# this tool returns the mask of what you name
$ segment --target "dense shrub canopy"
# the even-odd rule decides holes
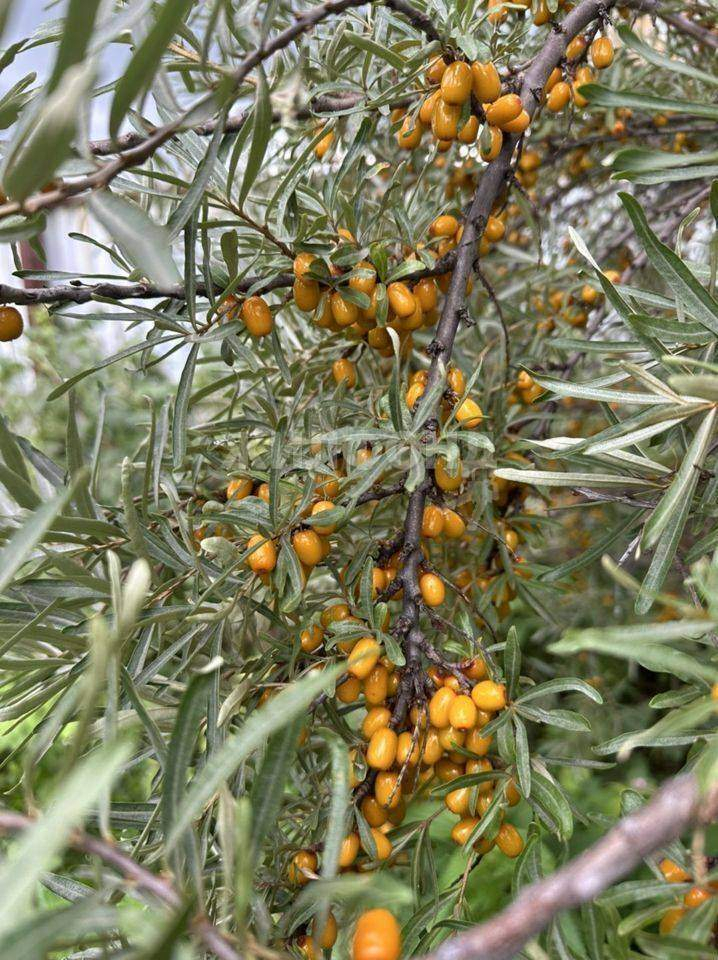
[[[270,0],[69,0],[62,19],[40,23],[32,37],[12,37],[12,2],[0,5],[5,32],[0,78],[40,51],[48,70],[3,85],[0,231],[19,278],[0,288],[0,721],[3,725],[0,954],[4,958],[261,958],[330,956],[390,960],[403,956],[568,958],[715,957],[718,912],[715,814],[718,609],[716,436],[718,27],[712,3],[532,0]],[[45,242],[75,212],[70,249],[95,248],[101,273],[56,270]],[[543,900],[521,890],[569,864]],[[604,837],[626,815],[632,828]]]

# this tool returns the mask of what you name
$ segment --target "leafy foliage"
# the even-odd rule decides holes
[[[661,5],[658,16],[596,12],[557,67],[571,102],[561,111],[540,104],[482,221],[472,222],[469,202],[504,156],[484,164],[493,129],[476,95],[458,107],[457,130],[477,121],[467,142],[432,139],[420,120],[436,56],[496,63],[505,94],[546,54],[559,4],[400,3],[172,2],[72,3],[64,16],[5,48],[0,71],[37,45],[47,51],[49,83],[28,75],[0,99],[4,139],[0,241],[10,245],[19,277],[46,285],[21,340],[4,344],[0,428],[0,720],[4,729],[2,833],[0,948],[3,957],[197,957],[298,955],[313,960],[319,932],[338,919],[337,957],[347,955],[357,914],[386,905],[401,921],[404,955],[419,955],[496,911],[598,837],[678,770],[696,771],[704,788],[716,783],[718,588],[716,442],[718,295],[715,17],[705,4],[689,4],[690,20]],[[583,907],[554,919],[527,958],[714,957],[717,915],[716,836],[709,829],[689,849],[677,841]],[[44,262],[45,212],[76,197],[89,209],[91,226],[73,238],[104,250],[106,275],[63,274]],[[362,722],[382,705],[409,758],[383,771],[395,778],[380,828],[366,812],[379,780]],[[482,713],[426,763],[436,688],[469,692]],[[474,277],[454,311],[450,275],[460,276],[461,226],[477,249]],[[99,57],[120,43],[131,48],[124,72],[107,87],[97,81]],[[618,52],[611,69],[586,74],[589,44],[610,35]],[[108,142],[87,140],[87,121],[95,99],[108,92]],[[440,304],[397,316],[400,285],[418,302],[419,281]],[[449,365],[437,359],[453,321]],[[358,649],[382,654],[364,670]],[[43,266],[21,268],[29,248]],[[459,799],[466,831],[456,843]]]

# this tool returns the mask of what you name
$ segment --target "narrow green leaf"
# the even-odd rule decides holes
[[[618,193],[652,264],[662,278],[685,305],[688,312],[714,334],[718,334],[718,303],[699,282],[679,257],[666,245],[662,243],[651,229],[641,207],[633,197],[625,193]]]
[[[170,42],[192,4],[192,0],[166,0],[160,10],[154,25],[137,49],[116,86],[109,119],[110,136],[114,138],[133,101],[149,85]]]
[[[239,731],[228,739],[207,762],[200,777],[191,784],[177,813],[174,829],[167,839],[167,848],[171,849],[178,841],[183,832],[240,764],[274,733],[304,711],[318,694],[330,687],[345,668],[342,663],[316,674],[312,674],[291,684],[265,705],[252,713]]]
[[[246,162],[244,174],[237,201],[237,206],[241,208],[260,172],[272,133],[272,109],[269,88],[264,70],[260,63],[257,72],[257,83],[252,124],[252,139]]]
[[[173,258],[170,237],[166,228],[154,222],[137,205],[106,190],[91,197],[88,202],[93,213],[108,232],[125,258],[129,261],[145,276],[160,287],[170,286],[180,282],[180,275]]]
[[[4,592],[12,581],[16,573],[43,537],[53,522],[70,500],[73,494],[73,487],[68,487],[55,497],[38,508],[13,535],[0,553],[0,595]]]
[[[297,716],[268,741],[261,767],[254,781],[251,794],[252,814],[252,836],[253,864],[257,863],[265,836],[274,827],[284,796],[284,792],[290,769],[297,748],[303,717]]]

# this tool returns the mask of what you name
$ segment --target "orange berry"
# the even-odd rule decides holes
[[[504,709],[506,705],[506,689],[504,685],[490,680],[482,680],[473,687],[471,694],[473,700],[476,706],[482,710],[494,712]]]
[[[447,728],[450,724],[450,713],[451,707],[456,697],[455,692],[447,687],[440,687],[433,695],[429,702],[429,719],[432,725],[438,729]]]
[[[594,66],[598,69],[604,69],[608,67],[612,64],[614,57],[614,51],[612,43],[610,39],[606,37],[600,37],[595,39],[591,45],[590,52],[591,60]]]
[[[276,547],[272,540],[267,539],[264,535],[258,533],[251,536],[247,543],[247,549],[252,549],[252,553],[248,556],[247,561],[249,566],[255,574],[265,574],[271,572],[275,568],[277,561],[277,552]]]
[[[243,302],[240,313],[242,319],[248,332],[254,337],[259,338],[266,336],[271,332],[273,325],[272,315],[269,307],[266,302],[260,296],[253,296],[248,298]]]
[[[381,652],[381,648],[378,642],[372,637],[365,637],[358,640],[349,655],[347,668],[349,673],[360,679],[366,678],[371,672],[378,660]]]
[[[401,936],[398,923],[391,913],[385,909],[374,909],[365,912],[360,916],[356,926],[352,946],[352,960],[398,960],[401,953]]]
[[[9,342],[18,339],[22,334],[24,327],[24,323],[21,314],[15,307],[7,306],[0,306],[0,342]]]
[[[439,605],[445,601],[445,588],[443,583],[437,575],[430,573],[424,573],[419,580],[419,585],[423,600],[427,606],[434,607]]]
[[[367,762],[370,767],[380,770],[389,770],[396,759],[398,735],[393,730],[387,727],[378,729],[372,736],[367,751]]]
[[[357,378],[355,366],[352,361],[346,358],[342,358],[335,361],[332,366],[332,375],[337,385],[343,383],[350,389],[356,386]]]
[[[483,63],[476,61],[471,64],[472,84],[472,90],[477,99],[482,103],[490,103],[494,101],[499,97],[501,90],[501,81],[497,70],[493,62]]]
[[[442,98],[446,104],[461,105],[470,97],[472,88],[472,70],[465,61],[455,61],[447,67],[442,76],[440,87]]]
[[[520,855],[524,848],[524,841],[514,826],[510,824],[506,823],[501,825],[496,837],[496,844],[504,855],[510,858],[514,858]]]

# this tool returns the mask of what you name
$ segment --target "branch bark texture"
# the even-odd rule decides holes
[[[554,917],[562,911],[592,901],[604,890],[628,874],[646,858],[682,835],[689,827],[714,821],[718,816],[718,786],[705,799],[700,796],[697,780],[693,775],[682,775],[667,782],[644,807],[624,818],[593,846],[548,877],[526,887],[508,907],[489,920],[447,941],[420,960],[509,960],[533,937],[545,929]]]

